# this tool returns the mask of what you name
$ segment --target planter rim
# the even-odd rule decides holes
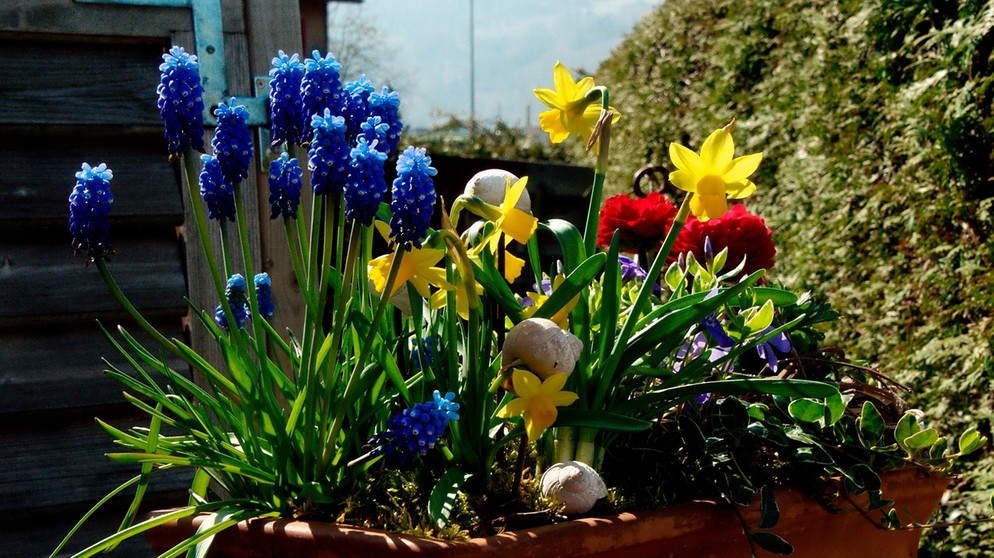
[[[699,499],[648,510],[625,512],[612,515],[582,517],[551,524],[505,532],[491,536],[458,541],[434,539],[336,523],[278,518],[255,518],[243,521],[227,530],[261,537],[277,533],[282,535],[286,548],[320,538],[323,546],[336,547],[345,543],[360,550],[354,556],[390,550],[394,556],[414,555],[459,556],[493,552],[523,557],[550,558],[564,555],[562,546],[582,545],[581,556],[596,556],[629,547],[633,542],[664,531],[677,538],[691,535],[705,525],[733,524],[726,534],[715,533],[714,537],[724,537],[732,545],[748,545],[735,510],[727,504]],[[886,496],[889,487],[899,487],[902,494],[896,509],[903,524],[920,524],[927,521],[952,477],[926,472],[913,467],[882,473]],[[813,498],[802,490],[790,486],[776,488],[776,498],[781,511],[781,524],[790,519],[806,521],[817,531],[818,519],[798,510],[806,505],[810,508]],[[865,507],[866,500],[865,496],[851,499],[839,498],[836,511],[821,510],[828,515],[849,514],[848,520],[856,528],[885,530],[870,517],[856,511],[856,506]],[[737,509],[748,525],[758,525],[759,515],[757,505]],[[177,520],[192,533],[208,514]],[[920,535],[920,527],[896,532],[914,537],[915,549]],[[902,499],[928,501],[927,506],[902,505]],[[149,532],[149,539],[155,547],[154,532]],[[219,533],[216,545],[228,533]],[[152,518],[166,511],[149,513]]]

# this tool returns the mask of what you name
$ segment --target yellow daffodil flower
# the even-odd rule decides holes
[[[561,390],[567,378],[567,374],[553,374],[543,382],[534,374],[526,370],[516,369],[512,375],[513,386],[517,397],[497,411],[497,416],[504,419],[519,416],[523,418],[528,439],[534,441],[549,427],[554,423],[558,415],[557,406],[569,406],[578,399],[578,394]]]
[[[540,88],[533,89],[535,96],[552,110],[540,112],[539,117],[541,129],[548,133],[553,143],[561,143],[571,134],[580,135],[585,143],[589,140],[601,113],[601,105],[585,96],[595,85],[592,77],[584,77],[579,82],[575,81],[567,68],[557,61],[554,67],[554,89]],[[616,122],[622,116],[611,107],[613,113],[612,122]]]
[[[515,207],[527,185],[527,177],[519,178],[513,185],[507,184],[504,198],[500,206],[500,215],[495,222],[495,231],[483,242],[489,244],[492,250],[496,250],[499,241],[500,233],[504,233],[505,237],[504,244],[508,244],[512,239],[525,245],[537,229],[538,219],[529,213]]]
[[[419,294],[426,299],[431,296],[429,285],[433,285],[444,290],[450,290],[454,288],[446,279],[444,269],[433,266],[444,257],[445,251],[440,249],[422,248],[415,248],[403,254],[390,297],[408,282],[411,282]],[[368,276],[377,292],[382,292],[386,285],[390,269],[399,252],[395,251],[371,260],[368,265]]]
[[[673,165],[678,169],[669,175],[670,182],[680,189],[694,193],[690,203],[691,212],[701,221],[719,218],[728,210],[726,198],[737,199],[744,198],[752,194],[756,188],[748,178],[757,168],[762,159],[762,153],[755,153],[734,158],[734,144],[729,130],[725,128],[714,131],[705,141],[701,148],[700,155],[685,147],[676,143],[670,143],[669,154]]]
[[[456,310],[458,315],[464,320],[468,320],[469,312],[469,303],[465,289],[461,287],[455,288],[456,300]],[[447,293],[443,290],[439,290],[431,296],[429,303],[431,309],[439,309],[447,306]],[[483,293],[483,286],[477,282],[476,285],[476,293]]]
[[[568,319],[571,311],[578,304],[580,294],[578,294],[553,315],[549,319],[557,324],[560,328],[567,329],[569,324]],[[551,294],[528,291],[526,296],[535,303],[533,305],[522,308],[521,314],[522,318],[531,318],[535,313],[545,302]],[[551,283],[551,291],[553,294],[565,280],[565,275],[560,273],[555,276]]]

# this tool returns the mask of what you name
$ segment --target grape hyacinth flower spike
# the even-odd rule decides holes
[[[162,56],[163,62],[159,67],[161,74],[157,92],[158,96],[157,105],[163,123],[168,152],[171,160],[178,158],[188,147],[199,152],[204,152],[203,127],[204,93],[199,74],[197,56],[187,53],[181,46],[174,46]]]
[[[423,456],[436,445],[438,439],[444,435],[450,421],[459,419],[459,404],[454,402],[455,393],[449,392],[443,397],[437,389],[431,401],[417,404],[390,418],[387,423],[387,430],[377,434],[368,441],[373,448],[364,458],[383,455],[389,466],[404,466],[413,460],[416,455]]]
[[[384,165],[387,155],[377,150],[377,142],[368,143],[364,137],[359,137],[356,146],[350,151],[351,165],[344,192],[346,218],[360,223],[367,226],[371,225],[374,217],[383,199],[388,188],[384,177]]]
[[[233,274],[228,280],[225,292],[225,296],[232,313],[236,328],[244,328],[246,322],[250,316],[247,299],[247,285],[244,277],[240,274]],[[223,305],[219,304],[215,312],[215,319],[219,326],[225,329],[229,329],[229,323]]]
[[[272,145],[276,146],[282,143],[301,145],[309,139],[310,128],[304,119],[301,89],[306,66],[299,60],[298,53],[288,57],[281,49],[272,61],[273,67],[270,71],[270,96]]]
[[[431,166],[431,159],[424,148],[408,147],[397,159],[397,178],[393,181],[391,207],[393,213],[390,222],[391,229],[390,233],[397,244],[410,245],[419,249],[429,227],[436,198],[436,193],[432,178],[438,171]]]
[[[398,92],[392,91],[387,87],[383,87],[380,93],[374,92],[370,94],[368,101],[369,115],[380,117],[383,123],[388,126],[385,141],[385,150],[390,156],[395,152],[399,143],[403,126],[399,116],[400,99]]]
[[[251,133],[247,125],[248,111],[243,105],[235,105],[235,98],[231,98],[229,104],[221,103],[215,111],[217,119],[217,126],[214,138],[211,143],[225,180],[231,184],[237,184],[248,177],[249,169],[253,156],[253,142]]]
[[[271,285],[272,285],[271,279],[268,273],[263,272],[255,275],[254,280],[255,291],[260,315],[265,319],[269,319],[273,317],[275,310],[272,295]]]
[[[274,160],[270,165],[269,184],[270,191],[269,202],[271,206],[271,220],[281,215],[285,218],[296,218],[301,196],[302,180],[303,172],[296,158],[290,158],[289,153],[283,152],[280,157]]]
[[[227,181],[223,174],[220,163],[217,158],[211,155],[202,155],[203,168],[199,176],[200,194],[206,206],[209,219],[216,220],[227,219],[233,223],[236,219],[236,210],[233,186]]]
[[[70,212],[69,225],[74,256],[87,255],[86,265],[99,259],[104,259],[114,253],[109,237],[109,215],[113,200],[110,181],[113,177],[112,171],[104,164],[93,167],[84,162],[81,166],[81,170],[75,174],[77,181],[68,199]]]
[[[337,62],[331,52],[321,57],[319,51],[313,50],[312,57],[304,60],[305,71],[301,84],[301,99],[303,110],[303,120],[305,124],[311,121],[313,115],[322,115],[327,108],[334,114],[341,114],[344,93],[340,79],[341,64]]]
[[[351,151],[346,139],[346,125],[343,117],[331,115],[330,109],[325,109],[322,115],[314,115],[311,120],[313,138],[308,153],[308,165],[311,175],[310,180],[314,195],[337,194],[342,192],[348,177]]]
[[[369,104],[370,95],[375,91],[367,77],[363,75],[357,80],[346,83],[344,87],[345,93],[341,112],[345,119],[350,138],[358,138],[362,132],[361,126],[370,115]],[[379,148],[385,152],[385,145]]]

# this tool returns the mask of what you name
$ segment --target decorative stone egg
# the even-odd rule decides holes
[[[544,380],[555,373],[571,374],[583,350],[583,342],[571,333],[561,328],[553,321],[543,318],[528,318],[520,322],[509,331],[505,339],[502,350],[501,365],[503,369],[519,365],[524,366]]]
[[[575,461],[568,461],[552,465],[545,471],[540,480],[542,496],[554,498],[563,508],[564,513],[571,515],[586,513],[594,506],[597,500],[608,496],[606,485],[598,473],[591,467],[583,462]]]

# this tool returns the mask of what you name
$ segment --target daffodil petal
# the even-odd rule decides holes
[[[555,406],[567,406],[573,404],[579,397],[577,393],[562,391],[548,396]]]
[[[568,374],[559,373],[551,375],[542,382],[541,391],[546,394],[552,394],[561,391],[568,377]]]
[[[522,398],[515,398],[497,411],[496,415],[500,418],[506,419],[519,416],[528,410],[529,400]]]
[[[568,138],[569,133],[563,125],[561,119],[562,111],[553,109],[555,110],[544,111],[539,114],[539,121],[541,129],[549,134],[551,143],[561,143]]]
[[[592,77],[588,76],[576,82],[574,91],[574,95],[578,98],[585,96],[594,86],[594,81]]]
[[[733,159],[723,173],[723,176],[727,183],[731,183],[746,179],[756,171],[762,159],[762,153],[755,153],[746,155]]]
[[[381,293],[385,287],[389,271],[394,255],[393,253],[389,253],[371,260],[367,267],[367,276],[371,280],[376,291]]]
[[[734,183],[727,184],[728,193],[728,197],[734,199],[741,199],[750,196],[755,192],[756,188],[755,184],[748,180],[744,179]]]
[[[512,207],[504,216],[498,224],[500,230],[521,244],[526,244],[537,229],[537,218],[528,213]]]
[[[532,441],[536,440],[542,433],[546,429],[554,424],[558,414],[557,408],[549,397],[543,395],[539,395],[532,399],[527,411],[524,415],[526,430],[528,435],[528,439]]]
[[[700,176],[705,174],[705,167],[700,155],[682,145],[675,143],[671,143],[669,147],[669,156],[674,165],[680,170],[692,176]]]
[[[567,102],[571,100],[575,97],[576,83],[568,69],[561,62],[557,61],[553,70],[553,83],[557,94]]]
[[[682,190],[690,192],[695,192],[696,190],[697,181],[692,173],[682,170],[678,170],[670,173],[669,176],[669,180],[673,185]]]
[[[703,196],[696,193],[691,200],[691,211],[700,221],[704,222],[721,217],[727,210],[727,202],[725,196],[719,195]]]
[[[514,392],[521,398],[529,398],[539,394],[542,390],[542,381],[534,374],[526,370],[516,369],[512,375],[512,379],[514,387]]]
[[[713,132],[705,141],[701,149],[701,159],[710,172],[720,172],[727,167],[734,155],[734,144],[730,133],[721,128]]]
[[[558,94],[554,90],[545,88],[537,88],[532,91],[538,100],[550,108],[558,110],[565,110],[566,105]]]

